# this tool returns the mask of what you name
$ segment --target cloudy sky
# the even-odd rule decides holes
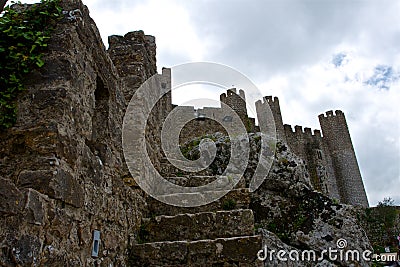
[[[264,95],[279,96],[284,123],[319,128],[317,115],[332,109],[340,109],[345,112],[370,203],[375,205],[385,197],[392,197],[400,206],[400,15],[400,1],[381,0],[377,1],[347,0],[326,1],[318,0],[300,1],[276,0],[129,0],[82,0],[88,6],[107,46],[107,36],[114,34],[121,35],[134,30],[141,30],[156,37],[158,68],[194,61],[209,61],[228,65],[238,70],[250,78]],[[186,100],[175,95],[175,102],[179,103]],[[223,91],[219,88],[215,88],[215,97]],[[197,95],[191,90],[189,98]]]

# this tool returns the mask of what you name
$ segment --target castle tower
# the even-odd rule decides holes
[[[157,73],[156,58],[156,50],[155,37],[150,35],[145,35],[143,31],[133,31],[121,36],[114,35],[109,37],[109,46],[108,53],[117,70],[122,82],[122,89],[124,96],[127,105],[135,92],[145,81]],[[163,68],[160,78],[161,82],[161,92],[168,92],[160,100],[156,108],[159,112],[160,121],[163,121],[164,119],[172,109],[171,84],[171,69],[167,68]]]
[[[281,112],[279,103],[279,99],[276,97],[272,98],[272,96],[266,96],[263,98],[264,102],[258,101],[256,103],[256,109],[258,121],[261,131],[266,132],[266,130],[271,124],[273,119],[275,125],[276,133],[276,137],[280,140],[286,141],[285,131],[284,129]],[[273,118],[269,118],[268,112],[264,109],[269,107],[272,113]]]
[[[220,94],[220,101],[225,104],[232,108],[239,116],[242,120],[244,123],[244,119],[247,118],[247,110],[246,105],[245,94],[243,90],[239,90],[239,94],[236,93],[236,88],[234,88],[227,90],[227,93]]]
[[[336,179],[338,189],[342,202],[353,205],[358,205],[368,207],[368,202],[364,186],[349,132],[345,117],[342,111],[338,110],[334,113],[331,111],[326,112],[326,116],[323,114],[319,115],[319,119],[323,135],[323,140],[329,150]]]
[[[145,35],[143,31],[135,31],[125,34],[127,35],[121,36],[114,35],[108,37],[109,46],[108,53],[117,70],[120,77],[125,85],[123,88],[123,93],[126,101],[128,104],[132,96],[140,85],[153,75],[157,73],[156,60],[156,49],[155,38],[150,35]]]
[[[227,90],[227,93],[220,94],[220,101],[228,106],[234,110],[238,115],[240,117],[248,132],[250,132],[254,131],[254,124],[250,121],[248,117],[246,103],[245,94],[243,90],[239,90],[239,94],[236,93],[236,88],[234,88]]]

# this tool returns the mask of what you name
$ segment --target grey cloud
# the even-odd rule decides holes
[[[83,0],[84,3],[90,7],[88,8],[99,9],[106,9],[111,10],[115,12],[121,12],[126,11],[127,8],[131,9],[136,7],[138,5],[147,1],[145,0],[126,1],[124,0],[115,0],[111,1],[105,0],[96,0],[95,3],[85,2],[87,1]]]
[[[200,36],[211,39],[223,44],[220,49],[209,51],[209,58],[244,69],[251,70],[251,74],[258,75],[262,72],[266,75],[271,75],[276,72],[286,72],[307,64],[312,64],[328,54],[336,46],[345,41],[357,41],[361,38],[371,39],[379,34],[380,39],[372,42],[376,51],[390,46],[397,50],[397,45],[389,42],[381,43],[386,40],[391,41],[392,36],[385,36],[384,31],[379,31],[380,27],[392,28],[399,24],[399,20],[392,21],[388,19],[385,23],[393,23],[384,25],[376,18],[375,13],[383,15],[397,3],[393,1],[385,1],[379,6],[371,3],[372,1],[226,1],[197,1],[187,6]],[[370,28],[375,32],[369,33]]]
[[[353,143],[359,144],[357,152],[360,168],[364,177],[364,182],[369,193],[370,191],[370,203],[376,203],[382,201],[384,197],[388,197],[397,198],[397,205],[400,198],[400,192],[392,190],[399,187],[400,181],[400,172],[399,167],[400,157],[398,149],[391,143],[381,137],[380,128],[369,127],[364,134],[357,135]]]
[[[193,15],[200,34],[206,37],[210,36],[216,40],[221,40],[224,44],[221,50],[211,51],[209,57],[231,64],[242,66],[247,69],[251,67],[254,73],[262,70],[270,72],[281,71],[289,71],[298,66],[313,62],[322,55],[342,38],[344,25],[351,23],[347,15],[343,15],[342,6],[329,2],[327,6],[320,2],[276,1],[216,1],[214,2],[207,2],[197,6],[197,10]],[[344,14],[351,13],[354,7],[350,7],[346,13],[344,9]]]

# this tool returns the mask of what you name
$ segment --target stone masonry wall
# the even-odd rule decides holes
[[[195,110],[194,107],[188,106],[186,107],[175,107],[180,109],[184,108],[188,114],[194,114],[193,119],[185,125],[180,134],[180,143],[192,140],[192,139],[217,132],[226,133],[224,125],[235,123],[234,118],[230,117],[228,111],[223,108],[209,107],[205,107],[202,109]],[[248,132],[256,132],[255,119],[253,118],[248,118],[245,99],[245,94],[243,90],[239,90],[239,94],[236,93],[236,89],[228,89],[227,92],[220,95],[220,101],[228,106],[238,114]],[[222,121],[221,124],[214,120]],[[206,114],[208,118],[205,117]]]
[[[340,200],[340,196],[338,192],[330,155],[325,148],[322,136],[320,131],[315,129],[313,134],[310,128],[304,128],[304,132],[302,127],[297,125],[295,127],[295,132],[290,125],[285,124],[284,129],[287,142],[292,152],[299,156],[304,160],[311,178],[311,182],[315,189],[326,194],[335,199]]]
[[[89,10],[78,0],[61,1],[63,9],[68,12],[65,19],[58,25],[51,39],[48,51],[43,59],[46,63],[44,67],[30,75],[26,85],[27,90],[19,99],[17,125],[5,132],[0,133],[0,178],[2,185],[0,192],[0,265],[5,266],[39,266],[92,266],[96,262],[104,266],[125,266],[126,250],[135,238],[134,234],[139,227],[145,203],[141,190],[128,187],[123,182],[124,171],[121,144],[121,134],[122,120],[126,103],[124,96],[125,86],[120,80],[116,69],[106,52],[95,24],[89,16]],[[97,257],[92,257],[93,230],[100,231],[100,245]]]
[[[247,111],[245,99],[245,94],[243,90],[239,90],[239,94],[236,93],[236,90],[237,89],[233,88],[226,91],[228,92],[220,95],[220,100],[223,104],[224,103],[233,109],[239,116],[243,121],[247,116]]]
[[[222,125],[221,125],[215,121],[210,119],[204,119],[198,120],[194,119],[185,125],[185,126],[182,130],[180,136],[180,144],[182,144],[186,142],[194,139],[197,137],[201,137],[207,135],[212,134],[216,132],[220,132],[226,134],[226,132]]]
[[[188,107],[175,107],[180,109],[185,108],[187,113],[194,114],[193,119],[185,125],[180,134],[180,143],[184,143],[198,137],[217,132],[226,133],[224,125],[235,123],[234,118],[228,116],[229,112],[223,108],[207,107],[195,110],[194,107],[186,106]],[[239,90],[239,94],[236,94],[236,88],[228,89],[227,92],[220,95],[220,101],[228,106],[238,114],[248,132],[256,132],[255,119],[247,117],[247,113],[244,90]],[[223,123],[221,124],[214,120],[218,120]],[[204,117],[206,114],[209,118]]]

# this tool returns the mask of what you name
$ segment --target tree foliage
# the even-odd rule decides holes
[[[0,129],[5,129],[11,127],[16,121],[16,116],[17,112],[16,101],[19,92],[24,91],[24,78],[35,68],[39,68],[43,66],[42,54],[45,50],[47,46],[52,32],[57,22],[62,16],[62,9],[59,5],[57,0],[42,0],[40,4],[28,5],[23,5],[18,2],[17,5],[5,7],[3,15],[0,18],[0,118]]]
[[[399,227],[399,212],[398,208],[394,204],[393,199],[389,198],[384,198],[384,200],[378,203],[377,207],[369,208],[366,209],[363,218],[365,225],[370,241],[374,248],[376,252],[384,252],[384,247],[391,246],[394,250],[397,246],[397,241],[396,237],[400,230]]]

